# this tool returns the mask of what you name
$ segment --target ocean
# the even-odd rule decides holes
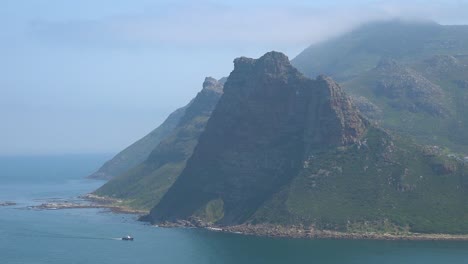
[[[311,240],[268,238],[211,232],[207,230],[153,227],[138,221],[135,215],[117,214],[101,209],[31,210],[27,206],[36,205],[49,200],[72,200],[99,187],[104,181],[90,180],[84,178],[111,156],[108,155],[66,155],[62,156],[32,157],[0,157],[0,201],[8,201],[17,202],[14,206],[0,207],[0,264],[29,264],[48,263],[53,264],[94,263],[98,264],[139,263],[228,263],[354,263],[358,264],[376,263],[380,264],[409,263],[468,263],[468,242],[421,241],[377,241],[355,240]],[[136,238],[133,242],[118,239],[128,233]]]

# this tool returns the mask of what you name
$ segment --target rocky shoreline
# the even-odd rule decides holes
[[[74,201],[46,202],[38,205],[27,207],[31,209],[46,210],[74,209],[97,208],[108,209],[115,213],[138,214],[144,214],[149,213],[146,211],[133,209],[123,205],[119,205],[122,201],[115,199],[97,196],[92,194],[87,194],[78,198],[82,199],[88,203],[84,203],[81,201]]]
[[[155,226],[166,228],[197,228],[204,229],[215,232],[220,232],[256,236],[278,238],[322,239],[345,239],[368,240],[401,240],[424,241],[468,241],[468,234],[464,235],[446,234],[431,234],[404,232],[400,233],[387,233],[373,232],[359,233],[343,232],[331,230],[321,230],[310,228],[306,228],[302,226],[285,226],[269,224],[245,224],[230,226],[219,226],[204,222],[196,218],[186,220],[178,220],[174,222],[165,222],[154,225]],[[131,213],[145,215],[149,211],[136,210],[119,204],[123,202],[122,200],[99,196],[92,194],[85,194],[82,198],[91,202],[98,207],[93,208],[107,208],[116,213]],[[145,219],[143,216],[141,219]]]
[[[158,224],[159,227],[174,228],[201,228],[216,232],[221,232],[265,237],[280,238],[320,239],[344,239],[367,240],[389,240],[434,241],[468,241],[468,235],[443,234],[405,233],[397,233],[399,234],[371,232],[363,233],[352,233],[329,230],[308,229],[300,226],[284,226],[269,224],[260,224],[256,225],[250,224],[246,224],[231,226],[217,226],[209,225],[195,221],[180,220],[175,222],[166,222]]]
[[[101,206],[101,208],[107,208],[111,210],[112,212],[117,213],[122,213],[137,214],[141,215],[150,213],[146,210],[136,209],[123,205],[123,200],[107,197],[100,196],[90,193],[89,193],[79,197],[95,205]]]

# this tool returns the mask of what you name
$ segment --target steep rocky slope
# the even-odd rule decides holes
[[[208,77],[203,84],[203,88],[185,109],[184,113],[179,119],[179,121],[172,131],[152,151],[144,162],[130,169],[107,183],[96,191],[95,194],[113,198],[123,199],[125,204],[135,208],[144,209],[149,209],[158,203],[161,197],[177,178],[184,167],[186,161],[191,155],[194,149],[197,144],[200,133],[204,130],[206,123],[219,99],[222,93],[224,78],[219,81]]]

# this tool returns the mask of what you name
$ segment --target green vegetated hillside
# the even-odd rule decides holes
[[[235,60],[235,68],[225,83],[224,92],[199,139],[198,144],[179,177],[153,209],[147,219],[154,223],[195,218],[220,225],[255,224],[270,223],[286,225],[300,225],[345,231],[372,231],[468,233],[468,173],[463,162],[455,158],[444,156],[440,148],[419,146],[407,138],[401,138],[382,129],[363,118],[352,102],[339,85],[329,78],[320,75],[317,79],[308,79],[292,66],[285,54],[270,52],[258,59],[239,58]],[[418,107],[433,114],[430,106],[431,100],[424,100]],[[443,109],[438,115],[443,115],[450,110]]]
[[[468,61],[466,56],[458,56],[438,55],[409,65],[405,65],[393,60],[383,60],[374,68],[348,81],[343,84],[351,94],[360,96],[356,101],[361,111],[374,120],[379,121],[381,125],[398,132],[403,135],[415,137],[422,144],[433,144],[446,147],[456,152],[468,153],[468,107],[465,102],[468,97],[468,90],[466,86],[468,82]],[[376,108],[367,108],[368,103],[372,104]]]
[[[468,153],[468,106],[464,103],[468,97],[468,26],[444,26],[433,23],[391,21],[368,24],[340,37],[316,45],[312,45],[293,60],[294,65],[311,77],[319,73],[326,73],[339,80],[348,93],[352,96],[359,109],[370,119],[378,122],[382,127],[391,129],[405,136],[414,137],[419,143],[437,145],[461,153]]]
[[[173,131],[182,116],[183,116],[188,105],[178,109],[169,115],[169,117],[158,127],[142,138],[120,152],[110,160],[105,163],[94,173],[89,176],[89,178],[106,179],[110,179],[121,174],[145,161],[151,152],[159,143],[162,140]]]
[[[176,179],[185,166],[186,160],[190,157],[207,122],[222,93],[224,78],[219,81],[212,78],[206,78],[202,89],[185,109],[183,115],[179,118],[178,122],[170,133],[154,148],[145,161],[114,178],[97,190],[96,189],[95,194],[107,197],[122,199],[126,205],[134,208],[143,209],[149,209],[158,203],[159,200]]]
[[[362,138],[361,144],[356,144],[343,148],[332,149],[309,157],[306,166],[292,182],[271,198],[250,218],[252,223],[274,222],[286,225],[291,224],[310,226],[320,229],[327,229],[351,232],[380,232],[401,233],[410,232],[433,233],[468,233],[468,201],[468,171],[465,165],[456,159],[444,156],[440,149],[419,146],[410,141],[391,136],[380,129],[370,128]]]

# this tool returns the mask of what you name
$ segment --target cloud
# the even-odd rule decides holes
[[[466,1],[406,1],[370,1],[356,5],[344,4],[323,7],[303,6],[286,7],[274,6],[231,6],[211,4],[202,4],[195,7],[181,4],[173,5],[163,5],[138,14],[124,14],[96,20],[82,20],[58,21],[37,20],[31,23],[30,31],[38,38],[60,44],[68,44],[89,46],[116,47],[170,47],[205,48],[216,47],[220,48],[253,47],[270,47],[305,46],[337,35],[350,30],[366,22],[377,20],[385,20],[401,17],[416,19],[429,19],[444,23],[467,23],[465,16],[468,9]]]

